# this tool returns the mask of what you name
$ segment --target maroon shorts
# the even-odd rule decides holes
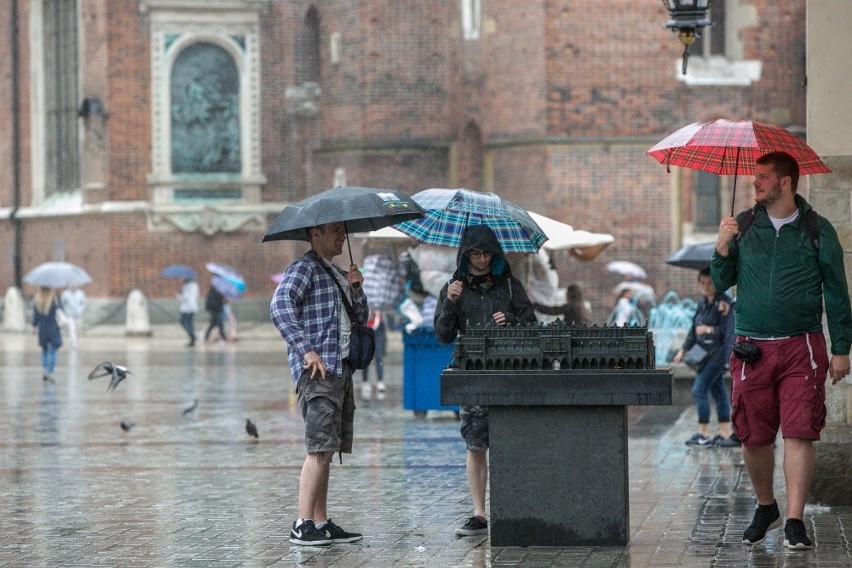
[[[771,445],[774,441],[780,426],[783,437],[818,440],[826,419],[825,386],[829,363],[824,335],[820,331],[778,340],[752,340],[760,346],[762,357],[756,364],[745,363],[732,354],[730,361],[730,368],[733,381],[732,398],[732,421],[737,434],[745,447],[759,447]],[[737,340],[747,339],[738,335]]]

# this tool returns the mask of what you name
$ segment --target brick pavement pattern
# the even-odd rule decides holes
[[[60,350],[56,385],[42,384],[36,341],[31,335],[0,333],[0,387],[2,394],[0,457],[0,566],[391,566],[447,566],[716,567],[851,566],[852,548],[845,531],[852,526],[852,508],[807,507],[805,523],[816,545],[811,552],[788,552],[783,547],[783,531],[774,531],[761,546],[747,547],[739,541],[756,505],[739,450],[686,447],[696,416],[691,406],[632,409],[629,441],[631,542],[628,547],[492,548],[487,537],[457,538],[452,532],[471,513],[464,469],[464,448],[454,419],[441,415],[419,418],[402,409],[401,346],[393,337],[386,362],[387,399],[357,402],[355,453],[332,467],[329,501],[330,513],[339,525],[366,534],[362,542],[319,549],[290,545],[287,534],[295,515],[298,477],[304,455],[303,432],[281,342],[271,325],[241,330],[239,343],[186,349],[178,324],[156,328],[152,338],[125,338],[120,328],[92,328],[81,338],[79,351]],[[104,359],[128,366],[135,373],[109,394],[103,382],[85,380],[90,369]],[[250,443],[243,427],[248,417],[259,427],[259,443]],[[182,410],[198,398],[198,408],[185,419]],[[120,420],[137,424],[129,433],[119,429]],[[784,494],[779,492],[779,504],[784,512]]]

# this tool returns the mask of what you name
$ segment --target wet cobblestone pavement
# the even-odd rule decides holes
[[[241,331],[239,343],[187,349],[176,325],[157,327],[152,338],[125,338],[121,328],[96,327],[81,338],[79,351],[61,350],[56,384],[42,384],[36,338],[27,334],[0,333],[0,433],[0,566],[333,566],[338,567],[427,566],[735,567],[852,566],[852,548],[845,531],[852,526],[852,508],[807,507],[805,523],[816,544],[811,552],[786,552],[781,531],[773,531],[762,545],[747,547],[739,542],[756,506],[739,449],[687,448],[696,415],[690,407],[632,408],[629,445],[631,542],[628,547],[492,548],[487,537],[456,538],[452,530],[471,514],[464,469],[464,449],[452,414],[431,413],[423,419],[402,408],[401,343],[392,340],[386,371],[386,400],[357,402],[355,453],[332,466],[329,506],[336,523],[365,534],[363,542],[318,549],[290,545],[289,527],[295,517],[298,476],[304,456],[302,421],[296,410],[282,343],[272,326],[260,325]],[[88,372],[103,359],[127,365],[134,374],[109,393],[106,379],[87,381]],[[260,442],[251,444],[243,428],[247,417],[258,425]],[[136,425],[127,434],[118,426],[122,420]],[[197,409],[184,418],[183,411],[197,398]],[[783,512],[785,495],[779,491],[779,503]]]

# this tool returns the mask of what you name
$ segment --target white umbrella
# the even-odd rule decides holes
[[[65,262],[48,262],[37,266],[25,275],[24,282],[31,285],[36,286],[54,288],[65,288],[85,285],[92,282],[90,275],[82,268],[76,265]]]
[[[615,240],[612,234],[596,233],[583,230],[576,230],[570,225],[531,211],[528,213],[544,232],[548,239],[543,246],[547,250],[553,251],[557,250],[578,249],[590,247],[599,247],[601,251]]]
[[[629,261],[617,260],[609,262],[606,266],[606,269],[611,272],[631,278],[640,279],[647,279],[647,272],[639,265]]]
[[[409,236],[392,226],[388,226],[383,228],[367,232],[368,233],[359,233],[357,236],[365,238],[381,240],[413,241],[413,239]]]

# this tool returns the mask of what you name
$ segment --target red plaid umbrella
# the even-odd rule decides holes
[[[718,119],[713,121],[697,122],[681,128],[652,147],[646,153],[668,167],[672,165],[705,171],[722,175],[753,174],[755,160],[763,154],[774,151],[785,151],[797,160],[801,174],[831,173],[830,169],[808,145],[793,133],[781,127],[747,120],[735,121]],[[736,187],[735,177],[734,192]]]

